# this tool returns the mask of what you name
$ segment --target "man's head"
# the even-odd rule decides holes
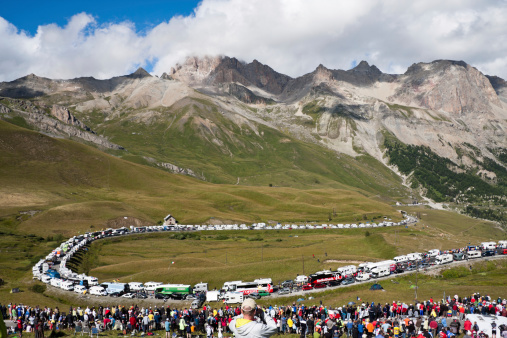
[[[242,303],[241,310],[245,318],[248,317],[254,317],[256,308],[256,303],[254,299],[250,298],[248,298]]]

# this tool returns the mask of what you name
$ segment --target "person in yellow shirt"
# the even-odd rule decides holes
[[[292,333],[293,329],[293,325],[294,323],[291,317],[289,317],[287,321],[287,324],[289,333]]]

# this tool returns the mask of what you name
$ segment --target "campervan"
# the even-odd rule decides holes
[[[230,282],[225,282],[223,285],[222,289],[226,291],[235,291],[238,284],[242,283],[242,281],[232,281]]]
[[[409,261],[409,257],[407,255],[403,255],[401,256],[397,256],[392,259],[397,263],[401,263]]]
[[[60,287],[61,281],[61,279],[57,278],[52,278],[50,282],[50,285],[56,287]]]
[[[87,280],[89,285],[92,286],[97,286],[98,284],[98,279],[95,277],[88,276],[86,279]]]
[[[421,260],[423,258],[423,254],[419,253],[410,253],[407,255],[410,261],[414,261]]]
[[[357,267],[354,265],[347,265],[349,266],[344,266],[337,269],[337,272],[342,276],[350,276],[356,273],[357,271]]]
[[[83,293],[88,289],[85,286],[81,285],[78,285],[74,286],[74,292],[79,293]]]
[[[370,279],[370,275],[367,273],[360,273],[356,276],[356,280],[359,281],[365,281]]]
[[[308,277],[305,275],[298,275],[294,281],[294,282],[298,284],[299,283],[307,283],[308,281]]]
[[[445,255],[440,255],[436,256],[436,261],[435,259],[436,264],[440,265],[452,262],[453,260],[453,256],[450,254],[443,254]]]
[[[390,268],[385,266],[381,267],[378,267],[371,270],[371,277],[376,278],[378,278],[391,275],[390,274]]]
[[[496,243],[494,242],[482,242],[480,246],[481,248],[481,250],[495,250],[496,248]]]
[[[156,288],[157,287],[163,284],[164,283],[158,282],[148,282],[144,284],[144,287],[147,292],[148,291],[154,292],[154,291]]]
[[[243,302],[244,294],[241,292],[226,292],[224,296],[224,302],[227,304],[234,304],[241,303]]]
[[[65,281],[60,283],[60,288],[67,291],[72,291],[74,290],[74,286],[72,282],[70,281]]]
[[[99,286],[92,286],[89,291],[90,295],[106,296],[107,294],[103,287]]]
[[[503,240],[502,240],[498,242],[498,247],[503,249],[507,249],[507,241]]]
[[[456,261],[460,261],[465,259],[466,258],[465,254],[461,252],[456,252],[458,253],[453,253],[453,260]]]
[[[43,274],[45,275],[42,275],[40,280],[44,283],[50,283],[50,282],[52,278],[50,276]]]
[[[431,257],[435,257],[439,255],[440,254],[440,250],[436,249],[433,249],[428,251],[428,256]]]
[[[481,258],[482,254],[482,252],[478,250],[473,250],[475,251],[471,251],[467,252],[467,258],[470,259]]]
[[[138,282],[132,282],[128,283],[128,284],[131,291],[140,291],[144,290],[144,285],[142,283]]]
[[[194,292],[207,292],[208,290],[208,283],[201,283],[203,282],[196,284],[193,289]]]

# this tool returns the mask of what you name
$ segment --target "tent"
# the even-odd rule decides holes
[[[383,287],[379,284],[376,283],[374,284],[370,287],[370,290],[383,290]]]

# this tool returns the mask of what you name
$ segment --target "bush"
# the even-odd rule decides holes
[[[263,238],[258,235],[255,237],[250,237],[246,240],[251,241],[263,241]]]
[[[443,278],[448,279],[452,279],[464,277],[470,274],[470,273],[466,267],[456,267],[458,268],[454,268],[446,270],[442,273]]]
[[[215,239],[218,240],[228,240],[230,237],[226,235],[221,235],[223,234],[216,236]]]
[[[366,236],[364,237],[369,237],[371,235],[369,231],[366,231],[364,235]]]
[[[40,294],[44,293],[46,289],[46,285],[42,284],[35,284],[30,288],[31,290],[32,291],[36,293],[40,293]]]

